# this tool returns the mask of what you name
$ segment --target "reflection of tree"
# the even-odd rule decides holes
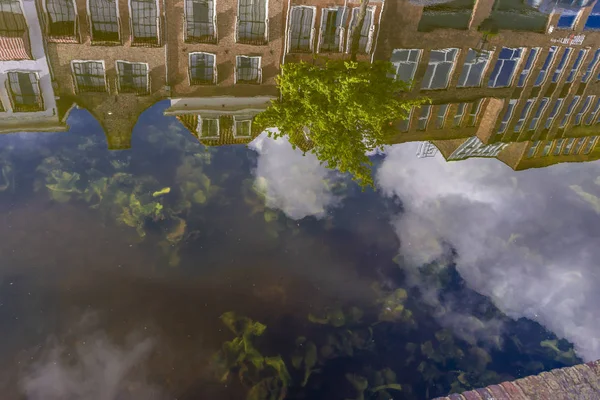
[[[281,92],[281,98],[273,103],[270,108],[257,116],[256,121],[260,126],[278,128],[271,135],[277,137],[287,136],[291,143],[296,144],[310,141],[312,147],[309,151],[313,152],[321,162],[332,168],[351,173],[356,181],[363,186],[374,184],[369,170],[371,163],[366,153],[382,147],[387,136],[394,132],[392,122],[406,118],[411,107],[423,102],[401,100],[399,96],[407,87],[407,83],[393,79],[390,62],[376,62],[372,64],[366,62],[328,61],[323,65],[300,63],[283,64],[282,74],[278,77],[278,85]]]

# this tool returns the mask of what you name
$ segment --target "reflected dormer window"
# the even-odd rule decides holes
[[[250,138],[251,136],[252,118],[248,117],[234,117],[234,137],[239,138]]]
[[[200,116],[198,119],[198,131],[201,139],[219,139],[219,118],[204,118]]]
[[[216,43],[217,38],[216,31],[216,17],[214,0],[185,0],[185,41],[189,43]]]

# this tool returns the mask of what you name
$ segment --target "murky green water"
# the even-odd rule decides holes
[[[378,399],[422,399],[511,379],[594,357],[597,313],[594,303],[598,231],[596,203],[599,163],[565,165],[517,173],[495,160],[470,160],[447,164],[441,157],[417,159],[412,144],[392,146],[384,155],[373,156],[378,189],[361,191],[349,178],[324,169],[311,155],[305,157],[286,142],[260,137],[249,146],[203,147],[174,118],[162,114],[166,104],[158,103],[143,114],[134,130],[131,151],[108,152],[101,129],[87,111],[72,111],[69,133],[1,135],[1,156],[6,187],[0,194],[1,225],[0,312],[0,382],[3,398],[52,399],[237,399],[241,398],[338,399],[363,398]]]

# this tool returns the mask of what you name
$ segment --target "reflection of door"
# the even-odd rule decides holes
[[[290,40],[290,51],[310,51],[311,49],[312,24],[314,12],[313,8],[305,7],[296,7],[292,10]]]

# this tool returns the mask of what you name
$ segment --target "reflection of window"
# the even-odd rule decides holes
[[[8,86],[10,98],[12,103],[13,112],[28,112],[43,111],[43,102],[41,96],[38,74],[29,72],[8,72]]]
[[[449,48],[447,49],[431,50],[427,69],[422,84],[422,89],[443,89],[447,87],[459,49],[455,48]]]
[[[600,29],[600,2],[597,1],[594,5],[590,14],[588,17],[584,26],[584,30],[596,30]]]
[[[522,129],[525,122],[528,117],[534,103],[536,99],[534,98],[530,98],[532,99],[527,99],[526,103],[523,108],[520,115],[518,120],[514,128],[514,132],[520,132]]]
[[[117,0],[89,0],[89,7],[92,29],[92,39],[95,41],[119,41],[119,25],[117,11]]]
[[[500,52],[499,56],[489,81],[488,86],[492,88],[506,87],[511,86],[514,74],[521,59],[524,49],[524,48],[504,48]]]
[[[553,61],[557,51],[557,46],[553,46],[549,48],[549,52],[539,73],[535,81],[534,86],[541,86],[545,81],[550,67]]]
[[[541,156],[546,156],[549,154],[552,147],[553,141],[547,141],[545,146],[542,152]]]
[[[234,137],[241,138],[246,138],[251,137],[251,132],[252,118],[242,118],[234,117]]]
[[[576,106],[580,99],[580,96],[575,95],[567,109],[567,111],[563,117],[560,123],[559,128],[563,129],[566,125]]]
[[[584,143],[586,138],[584,137],[580,137],[576,142],[574,146],[572,154],[578,154],[581,148]]]
[[[586,83],[584,82],[588,82],[591,76],[593,71],[600,60],[600,49],[598,49],[594,54],[594,56],[586,68],[586,71],[582,77],[581,82]]]
[[[438,111],[436,117],[436,129],[441,129],[443,128],[445,123],[445,119],[447,115],[449,107],[449,104],[444,104],[439,106]]]
[[[453,127],[460,127],[461,124],[464,117],[465,111],[468,104],[469,103],[460,103],[458,106],[457,111],[453,119]]]
[[[592,104],[593,100],[595,96],[591,95],[587,96],[585,100],[575,117],[574,125],[576,126],[581,125],[583,117],[584,114],[588,111]]]
[[[471,107],[468,119],[467,126],[472,127],[476,126],[479,115],[481,111],[484,100],[483,98],[482,98],[472,103],[471,102]]]
[[[555,156],[559,155],[561,151],[564,141],[564,139],[557,139],[555,143],[554,149],[552,154]]]
[[[431,105],[425,105],[421,107],[421,109],[420,114],[418,118],[418,123],[417,130],[422,131],[426,129],[430,117],[431,111]]]
[[[123,61],[117,61],[118,82],[119,86],[119,92],[123,93],[148,94],[149,90],[148,71],[148,65],[145,63],[139,63]]]
[[[308,52],[312,51],[313,45],[313,28],[315,15],[315,11],[314,7],[300,6],[293,6],[291,12],[288,51],[291,52]]]
[[[261,57],[259,56],[254,57],[246,56],[236,56],[236,83],[260,83],[262,78],[261,69]]]
[[[558,99],[557,99],[552,110],[545,123],[545,129],[550,129],[554,121],[554,119],[562,107],[564,100],[564,98],[560,98]]]
[[[600,111],[600,98],[599,98],[594,106],[594,107],[586,119],[585,122],[586,125],[590,125],[594,123],[596,121],[598,114]]]
[[[73,37],[76,33],[76,27],[75,20],[76,16],[74,6],[72,0],[46,0],[46,9],[48,13],[49,21],[48,27],[50,36],[57,37],[63,36],[68,37]]]
[[[130,0],[133,41],[135,43],[158,43],[158,21],[156,0]]]
[[[409,128],[410,128],[410,124],[414,108],[412,106],[406,118],[399,123],[398,128],[401,132],[408,132]]]
[[[76,88],[78,92],[106,92],[105,70],[103,61],[72,61],[72,70],[75,77]]]
[[[565,83],[570,83],[574,80],[577,73],[588,51],[587,49],[580,49],[577,56],[566,79]]]
[[[569,139],[568,139],[564,147],[563,151],[563,155],[568,155],[570,152],[576,139],[575,138],[571,138]]]
[[[219,118],[204,118],[200,116],[198,119],[198,131],[200,135],[200,138],[209,139],[214,139],[219,138]]]
[[[589,154],[595,146],[597,144],[598,138],[597,136],[593,136],[595,137],[590,137],[586,143],[584,148],[582,152],[582,154]]]
[[[319,51],[324,52],[340,52],[343,44],[343,29],[346,13],[346,7],[338,7],[336,8],[326,8],[322,10],[322,15],[320,36]]]
[[[503,117],[500,125],[497,133],[501,133],[505,132],[511,119],[518,100],[516,99],[510,99],[505,113]]]
[[[558,82],[563,73],[565,65],[566,65],[569,60],[571,54],[573,50],[574,49],[569,47],[564,49],[564,51],[558,65],[555,70],[552,77],[552,82],[554,83]]]
[[[480,86],[483,76],[491,57],[491,52],[485,51],[476,51],[472,49],[469,49],[458,82],[458,87],[475,87]]]
[[[531,121],[528,129],[531,130],[536,130],[539,123],[539,121],[542,115],[545,111],[548,105],[550,100],[548,97],[543,97],[545,98],[542,98],[538,107]]]
[[[390,62],[391,61],[396,71],[396,79],[408,82],[413,80],[421,56],[422,50],[418,49],[395,49],[392,54]]]
[[[358,51],[362,53],[369,53],[371,47],[372,37],[374,30],[374,15],[375,7],[368,7],[361,30],[360,35]],[[347,52],[350,52],[352,44],[352,35],[358,21],[359,7],[352,8],[352,11],[350,25],[348,32],[348,37],[347,41],[348,45]]]
[[[537,47],[530,49],[524,68],[520,74],[517,84],[517,87],[523,87],[529,76],[532,68],[540,52],[541,48]]]
[[[237,37],[237,41],[241,43],[252,44],[265,44],[267,40],[267,15],[266,0],[239,0],[238,6]]]
[[[214,0],[185,0],[185,38],[186,42],[206,43],[213,43],[216,38],[216,17]]]
[[[214,54],[199,52],[194,53],[190,53],[189,58],[190,84],[194,85],[201,84],[214,84],[216,80],[216,58]]]
[[[578,17],[578,12],[569,10],[565,10],[561,14],[557,23],[557,28],[560,29],[569,29],[569,30],[573,29]]]
[[[539,139],[538,141],[534,142],[530,147],[527,154],[527,158],[532,158],[535,154],[535,153],[538,148],[540,144],[540,143]]]

